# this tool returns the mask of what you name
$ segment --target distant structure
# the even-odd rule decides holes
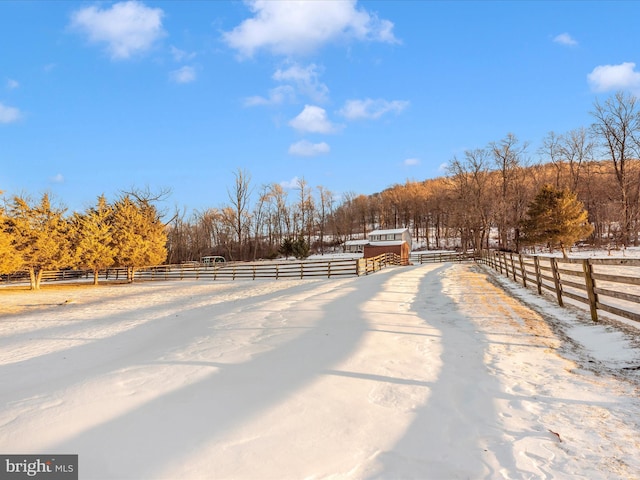
[[[345,248],[348,253],[363,253],[364,258],[373,257],[385,253],[394,253],[400,256],[403,263],[408,263],[409,259],[409,254],[412,247],[412,240],[410,232],[408,228],[400,228],[402,229],[375,230],[369,233],[367,240],[352,240],[345,242]]]

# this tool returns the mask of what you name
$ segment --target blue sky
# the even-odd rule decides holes
[[[621,90],[640,95],[639,32],[635,20],[640,14],[640,2],[417,1],[160,1],[96,2],[0,1],[0,188],[6,195],[50,193],[71,210],[85,210],[102,193],[110,199],[131,188],[172,189],[168,203],[191,211],[224,205],[237,168],[248,172],[256,192],[263,184],[280,183],[286,187],[303,177],[310,187],[322,186],[338,196],[346,192],[370,194],[406,180],[422,180],[443,175],[442,165],[468,149],[480,148],[511,133],[529,144],[529,155],[535,160],[540,142],[549,131],[560,133],[590,125],[593,102]]]

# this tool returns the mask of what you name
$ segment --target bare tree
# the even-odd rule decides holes
[[[462,247],[465,248],[467,238],[471,241],[474,250],[480,250],[484,244],[488,245],[489,234],[492,216],[492,203],[490,199],[490,173],[489,168],[491,153],[485,149],[466,150],[464,160],[453,159],[449,164],[448,168],[455,191],[458,202],[455,215],[458,220]]]
[[[556,170],[555,187],[560,188],[567,187],[574,191],[578,188],[582,167],[586,161],[592,159],[594,146],[593,141],[587,129],[581,127],[570,131],[564,135],[557,135],[553,132],[549,132],[543,140],[539,153],[550,160]]]
[[[287,202],[287,198],[288,194],[280,184],[274,183],[269,186],[269,208],[271,212],[271,217],[270,226],[275,230],[274,235],[274,239],[278,246],[283,241],[286,236],[292,235],[290,209]]]
[[[572,191],[576,191],[578,187],[583,167],[585,163],[593,158],[594,146],[593,138],[590,135],[588,130],[582,127],[570,131],[562,137],[562,141],[560,146],[561,154],[564,159],[567,163],[569,168],[569,179],[568,186]]]
[[[311,189],[308,185],[308,182],[303,178],[297,180],[297,189],[299,193],[297,208],[297,211],[299,215],[299,226],[297,230],[302,237],[307,236],[307,243],[311,245],[311,239],[313,220],[313,214],[315,207]]]
[[[251,193],[250,182],[251,178],[249,173],[239,168],[234,173],[235,180],[233,189],[227,191],[231,204],[231,209],[224,209],[225,215],[225,219],[234,230],[238,247],[238,258],[244,259],[245,232],[248,232],[250,219],[249,206]]]
[[[520,143],[514,134],[510,133],[499,142],[491,142],[490,147],[499,176],[498,210],[496,214],[500,248],[509,248],[509,234],[513,233],[515,249],[518,245],[518,231],[517,226],[527,206],[522,204],[518,197],[520,187],[517,182],[517,173],[522,168],[524,161],[524,155],[528,147],[527,143]]]
[[[542,144],[538,152],[545,160],[547,157],[550,162],[555,168],[556,173],[555,178],[555,186],[560,188],[561,179],[565,165],[561,153],[561,137],[551,130],[542,140]]]
[[[613,97],[609,97],[602,105],[597,99],[594,105],[594,109],[591,113],[595,120],[592,126],[592,130],[600,141],[600,145],[612,161],[619,189],[623,212],[623,242],[628,245],[631,241],[637,245],[637,235],[633,227],[633,221],[637,212],[638,188],[638,179],[631,176],[630,168],[632,159],[638,158],[639,153],[640,129],[640,113],[636,97],[622,92],[617,92]]]
[[[270,197],[269,186],[267,185],[263,185],[259,194],[257,203],[252,216],[253,220],[253,240],[254,244],[253,247],[252,260],[255,260],[257,256],[258,248],[261,242],[261,238],[266,208],[265,208],[268,203]]]
[[[322,186],[317,186],[319,198],[319,207],[317,210],[318,228],[320,253],[324,255],[325,234],[327,226],[328,217],[333,213],[333,193]]]

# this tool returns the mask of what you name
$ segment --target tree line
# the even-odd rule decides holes
[[[1,255],[0,272],[26,267],[36,279],[40,270],[73,266],[95,270],[115,266],[127,267],[133,276],[134,269],[144,265],[193,261],[207,255],[223,255],[229,260],[252,260],[292,254],[293,244],[304,254],[340,250],[346,240],[363,238],[375,228],[410,228],[416,243],[428,248],[497,248],[519,251],[526,246],[544,244],[570,247],[572,238],[585,239],[594,244],[637,245],[640,220],[640,111],[636,96],[619,92],[602,102],[595,101],[592,112],[593,124],[563,133],[548,132],[536,153],[511,133],[480,148],[466,150],[448,161],[445,176],[395,185],[371,196],[346,192],[339,196],[321,186],[311,187],[303,177],[289,190],[276,183],[254,187],[249,172],[238,168],[225,205],[192,212],[178,211],[164,224],[151,196],[126,194],[110,205],[103,197],[88,211],[67,217],[50,206],[46,194],[36,206],[16,196],[1,212],[0,252],[17,251],[19,255]],[[561,235],[549,219],[573,211],[571,236]],[[66,254],[54,252],[59,244]],[[49,231],[48,235],[37,235],[34,231]],[[531,158],[534,153],[539,157],[534,163]]]
[[[578,239],[585,239],[596,245],[637,245],[640,226],[640,112],[636,97],[619,92],[602,103],[596,101],[592,113],[594,123],[589,127],[580,127],[565,133],[548,132],[537,152],[529,151],[529,143],[521,141],[512,133],[481,148],[470,149],[448,160],[445,176],[423,181],[407,181],[371,195],[358,195],[348,192],[338,199],[324,187],[311,188],[303,178],[294,189],[288,192],[277,184],[263,186],[252,203],[250,174],[238,170],[234,187],[229,190],[230,203],[226,206],[194,213],[189,219],[179,215],[169,230],[168,252],[171,261],[181,261],[207,254],[217,254],[240,260],[277,256],[283,241],[300,237],[307,239],[314,253],[337,248],[349,239],[364,238],[372,229],[409,227],[417,243],[429,248],[458,247],[476,249],[492,247],[517,251],[528,245],[571,243],[551,241],[559,235],[550,231],[546,242],[532,228],[530,207],[546,187],[552,187],[556,193],[547,192],[547,202],[554,198],[555,206],[547,206],[547,211],[559,212],[558,202],[569,202],[578,211],[586,210],[589,227],[577,228]],[[576,195],[570,202],[568,194]],[[538,161],[531,160],[535,152]]]
[[[29,271],[31,289],[39,289],[43,272],[47,270],[76,268],[93,271],[94,284],[98,284],[98,271],[113,267],[126,267],[128,280],[133,281],[136,268],[163,263],[166,257],[167,232],[153,203],[147,199],[126,194],[109,204],[104,196],[99,197],[96,205],[81,213],[75,212],[70,216],[65,216],[65,209],[52,205],[48,194],[43,194],[39,201],[33,202],[23,196],[15,196],[0,211],[0,273],[12,273],[18,271]]]

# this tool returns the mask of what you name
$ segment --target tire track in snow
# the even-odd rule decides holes
[[[485,343],[481,335],[446,292],[445,285],[452,265],[446,264],[432,268],[421,280],[418,297],[412,308],[427,325],[440,332],[439,372],[431,387],[431,393],[426,403],[416,409],[413,421],[400,439],[386,451],[380,453],[363,473],[363,477],[371,479],[408,478],[424,479],[429,478],[492,478],[500,476],[500,469],[515,470],[515,461],[503,453],[507,441],[503,436],[496,409],[493,404],[493,392],[499,389],[498,380],[492,376],[484,365]],[[464,289],[468,286],[463,282],[456,287]]]
[[[415,300],[420,277],[427,272],[423,269],[398,268],[379,272],[374,275],[358,279],[353,285],[357,293],[333,298],[322,310],[308,302],[292,304],[271,316],[272,320],[283,318],[290,322],[291,318],[310,314],[335,317],[338,323],[323,332],[325,342],[316,346],[332,350],[337,336],[351,336],[352,329],[362,330],[350,351],[332,365],[312,372],[306,382],[251,418],[227,430],[166,471],[166,477],[207,478],[201,473],[208,468],[211,478],[238,479],[362,478],[362,472],[381,450],[392,444],[411,422],[415,412],[428,398],[431,380],[437,377],[439,363],[427,361],[438,348],[439,334],[416,315],[411,306]],[[306,355],[319,355],[314,351]]]
[[[384,275],[367,278],[319,282],[308,287],[301,293],[283,293],[279,302],[288,302],[290,306],[278,314],[292,314],[286,323],[297,328],[294,334],[281,337],[270,335],[254,337],[245,344],[250,353],[246,360],[235,363],[222,363],[215,349],[209,352],[211,359],[205,358],[204,351],[199,350],[194,366],[211,371],[192,383],[165,393],[115,417],[93,426],[64,441],[49,445],[49,450],[80,452],[84,474],[92,478],[122,478],[125,471],[127,478],[172,478],[162,472],[177,465],[183,471],[187,466],[183,458],[215,439],[224,436],[227,431],[252,419],[271,406],[286,398],[347,356],[360,341],[366,326],[357,306],[369,296],[369,291],[356,288],[356,284],[382,282]],[[237,304],[230,302],[221,306],[222,312],[214,313],[231,332],[234,324],[243,329],[252,324],[258,328],[274,311],[270,301],[255,305],[248,299]],[[174,361],[148,355],[147,363],[166,366],[166,374],[176,374],[180,368],[189,363],[188,352],[183,352],[182,358]],[[208,330],[213,337],[224,334],[223,329]],[[200,471],[201,478],[211,478],[213,474],[210,468],[207,472]],[[206,307],[200,313],[200,319],[207,318]]]

